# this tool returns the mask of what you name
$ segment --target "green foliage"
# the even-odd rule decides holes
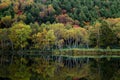
[[[10,47],[9,41],[10,41],[8,36],[9,32],[10,31],[6,28],[2,29],[0,29],[0,49],[9,49]]]
[[[56,36],[54,35],[54,31],[53,30],[49,30],[46,35],[46,40],[50,41],[48,43],[48,47],[53,47],[53,45],[55,45],[56,40]]]
[[[117,39],[115,34],[110,28],[109,24],[105,22],[102,22],[101,28],[100,39],[100,46],[102,47],[106,47],[110,45],[110,46],[115,45],[116,45],[117,41]]]
[[[45,37],[47,33],[46,29],[44,29],[43,32],[38,32],[38,33],[33,35],[32,38],[32,39],[34,43],[34,47],[37,48],[41,49],[45,49],[46,45],[47,47],[47,42],[48,42],[45,38]]]
[[[4,26],[5,28],[11,27],[11,24],[12,24],[12,17],[11,16],[6,16],[1,18],[1,24],[2,26],[1,27],[3,27]],[[3,24],[3,25],[2,24]]]
[[[100,23],[96,23],[95,26],[89,29],[90,35],[89,40],[90,38],[90,44],[93,46],[97,45],[95,46],[106,48],[107,46],[111,46],[111,48],[114,44],[115,46],[117,42],[117,38],[116,35],[112,29],[110,27],[112,26],[108,26],[110,25],[106,22],[104,21]]]
[[[10,32],[9,37],[13,44],[14,44],[15,48],[25,48],[28,43],[27,40],[28,39],[30,38],[31,30],[30,26],[20,22],[15,24],[10,28]]]
[[[111,58],[101,60],[97,59],[96,61],[91,59],[94,62],[90,62],[90,64],[85,64],[80,57],[78,62],[83,64],[79,66],[72,65],[72,68],[68,67],[70,64],[65,62],[64,59],[61,61],[50,60],[43,56],[38,58],[26,57],[28,58],[18,58],[19,54],[15,53],[11,54],[4,51],[10,50],[31,49],[37,49],[41,51],[44,50],[49,50],[56,49],[53,53],[57,55],[62,54],[67,56],[68,55],[79,56],[84,54],[87,55],[93,54],[94,55],[102,54],[119,53],[119,50],[115,50],[111,51],[112,48],[120,48],[120,17],[120,8],[120,4],[119,0],[113,0],[115,1],[107,0],[0,0],[0,53],[4,53],[4,55],[0,55],[0,77],[7,77],[13,80],[70,80],[74,79],[87,80],[120,80],[119,74],[120,76],[119,66],[113,62]],[[73,64],[76,64],[76,57],[74,57],[75,61],[72,62],[71,56],[67,61],[71,60],[70,63]],[[95,47],[95,49],[91,50],[88,49],[88,54],[84,52],[90,47],[91,48]],[[106,51],[98,48],[107,48]],[[30,56],[35,53],[30,52]],[[17,54],[17,57],[13,57],[16,55]],[[78,50],[81,48],[83,50]],[[63,48],[69,49],[67,50]],[[109,51],[109,53],[105,52]]]
[[[101,30],[100,32],[101,23],[97,21],[96,21],[93,26],[90,26],[88,30],[89,31],[89,35],[90,45],[95,47],[96,45],[96,49],[98,47],[99,49],[100,45],[99,47],[100,35]]]
[[[10,65],[9,68],[9,75],[10,79],[14,80],[18,79],[16,80],[30,80],[31,73],[30,73],[28,69],[30,68],[26,68],[28,67],[20,63],[18,64]]]
[[[42,23],[46,23],[48,20],[51,23],[59,21],[59,20],[55,18],[60,17],[61,17],[61,15],[67,14],[68,17],[64,16],[64,20],[67,19],[67,21],[70,20],[70,22],[74,22],[72,21],[77,20],[79,21],[81,26],[85,25],[84,22],[91,22],[91,23],[97,19],[104,18],[113,18],[120,17],[119,6],[120,4],[118,0],[110,1],[112,0],[99,1],[101,0],[95,1],[97,0],[86,0],[82,1],[78,0],[58,0],[60,1],[53,0],[47,1],[49,0],[43,1],[44,0],[39,0],[21,1],[17,1],[19,0],[13,1],[7,0],[5,1],[1,1],[0,8],[0,18],[5,16],[8,15],[12,15],[10,16],[15,17],[14,15],[20,15],[26,14],[26,18],[25,22],[28,24],[35,21],[39,22],[40,24]],[[66,22],[61,21],[64,23]]]
[[[112,29],[115,33],[117,38],[117,42],[119,46],[120,44],[120,23],[115,24],[112,28]]]

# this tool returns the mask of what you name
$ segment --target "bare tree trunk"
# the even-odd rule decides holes
[[[88,41],[86,44],[88,50],[89,48],[89,46]]]

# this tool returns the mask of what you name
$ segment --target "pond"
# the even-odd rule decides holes
[[[15,56],[9,56],[1,55],[0,57],[1,61],[0,66],[0,80],[120,80],[120,58],[118,57],[89,57],[85,56],[83,57],[79,56],[75,57],[69,56],[66,57],[62,56],[43,56],[39,57],[31,56],[19,56],[13,55]]]

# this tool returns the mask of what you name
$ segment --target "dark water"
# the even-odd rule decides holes
[[[20,56],[22,57],[15,56],[11,57],[7,56],[1,56],[0,59],[1,59],[0,68],[0,80],[120,80],[120,59],[118,58],[83,58],[61,57],[53,57],[51,58],[50,56],[44,57],[28,57]]]

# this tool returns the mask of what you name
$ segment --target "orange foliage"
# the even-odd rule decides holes
[[[15,3],[14,4],[14,8],[13,9],[15,13],[18,13],[19,9],[19,5],[21,5],[17,2]]]
[[[71,18],[66,14],[62,14],[58,16],[57,15],[56,19],[59,23],[68,24],[66,23],[73,24],[74,24],[74,20]]]
[[[10,2],[4,2],[0,4],[0,10],[6,8],[10,5]]]
[[[90,25],[90,22],[84,22],[85,25]]]
[[[81,26],[77,25],[73,25],[73,28],[79,28]]]
[[[112,25],[114,25],[118,23],[119,21],[120,23],[120,18],[109,18],[105,20],[107,21]]]

